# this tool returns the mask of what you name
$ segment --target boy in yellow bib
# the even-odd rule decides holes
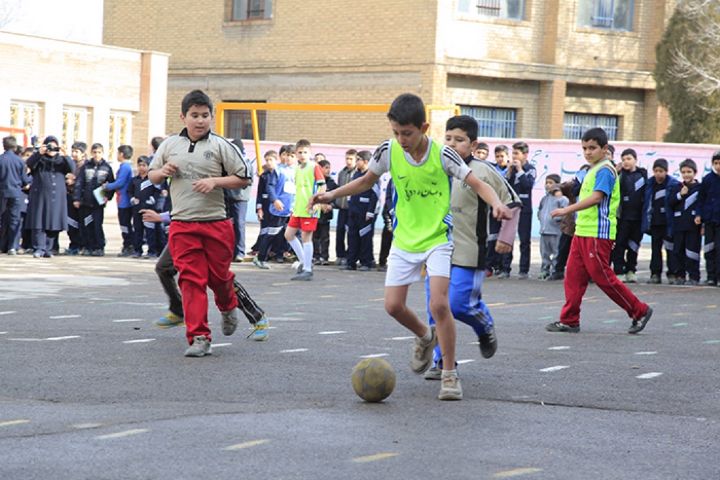
[[[450,194],[453,177],[464,181],[492,208],[495,218],[510,218],[510,212],[488,185],[475,177],[457,153],[450,148],[434,142],[426,136],[429,125],[426,120],[425,108],[421,99],[414,94],[402,94],[394,100],[387,115],[396,140],[387,140],[377,148],[367,173],[344,186],[330,192],[313,195],[309,205],[332,202],[336,198],[359,193],[371,188],[383,173],[390,171],[396,190],[394,198],[395,214],[393,230],[394,238],[390,253],[385,283],[385,309],[390,315],[416,335],[411,367],[415,373],[422,374],[430,367],[434,348],[439,341],[443,354],[443,366],[453,366],[453,370],[443,370],[439,400],[462,400],[462,388],[455,369],[455,351],[456,331],[449,305],[448,294],[452,248],[452,217],[450,213]],[[437,332],[423,323],[407,304],[408,285],[421,280],[422,265],[426,266],[430,287],[429,308],[437,325]]]

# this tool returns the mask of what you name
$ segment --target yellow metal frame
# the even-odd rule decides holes
[[[261,166],[261,156],[257,114],[257,110],[274,111],[333,112],[341,112],[384,113],[389,110],[390,104],[304,104],[282,103],[228,102],[221,102],[216,105],[215,120],[215,129],[217,133],[224,136],[225,132],[225,124],[224,113],[228,110],[249,110],[251,114],[251,119],[257,166],[259,173]],[[456,115],[460,114],[460,107],[456,105],[426,105],[426,115],[430,120],[430,113],[435,110],[451,110]]]

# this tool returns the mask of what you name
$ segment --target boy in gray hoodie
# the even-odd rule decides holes
[[[560,226],[561,217],[552,218],[550,214],[555,208],[563,208],[569,204],[568,198],[564,196],[560,190],[560,176],[556,174],[549,174],[546,178],[545,183],[546,195],[542,198],[539,206],[537,215],[540,222],[540,230],[541,238],[540,249],[542,260],[541,272],[538,279],[546,279],[555,273],[556,266],[559,247],[559,240],[562,233]]]

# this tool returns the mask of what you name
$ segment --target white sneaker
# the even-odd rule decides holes
[[[202,357],[206,355],[211,355],[212,351],[211,344],[210,340],[206,336],[194,336],[193,342],[187,350],[186,350],[184,355],[187,357]]]
[[[443,400],[462,400],[463,396],[461,383],[457,375],[443,373],[441,379],[441,386],[438,399]]]
[[[415,337],[415,343],[413,349],[413,356],[411,360],[411,368],[415,373],[420,374],[424,373],[431,365],[433,357],[433,351],[438,342],[434,324],[431,328],[430,326],[431,338],[426,344],[420,337]]]
[[[235,331],[237,327],[238,323],[238,310],[239,309],[235,308],[231,310],[226,312],[221,312],[222,320],[222,330],[223,334],[227,336],[232,335]]]
[[[431,368],[427,370],[424,374],[424,379],[427,380],[441,380],[441,378],[442,370],[436,366],[432,366]]]

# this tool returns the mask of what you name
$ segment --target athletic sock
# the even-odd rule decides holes
[[[302,244],[298,238],[294,237],[289,243],[291,247],[296,255],[299,262],[302,264],[304,263],[303,248]]]
[[[312,270],[313,250],[314,250],[312,241],[303,244],[304,251],[303,264],[304,271],[311,272]]]
[[[425,344],[429,343],[432,339],[432,332],[430,328],[428,328],[428,330],[426,334],[424,336],[420,337]]]
[[[442,377],[455,376],[457,376],[457,370],[455,369],[451,370],[447,370],[443,369],[442,372]]]

